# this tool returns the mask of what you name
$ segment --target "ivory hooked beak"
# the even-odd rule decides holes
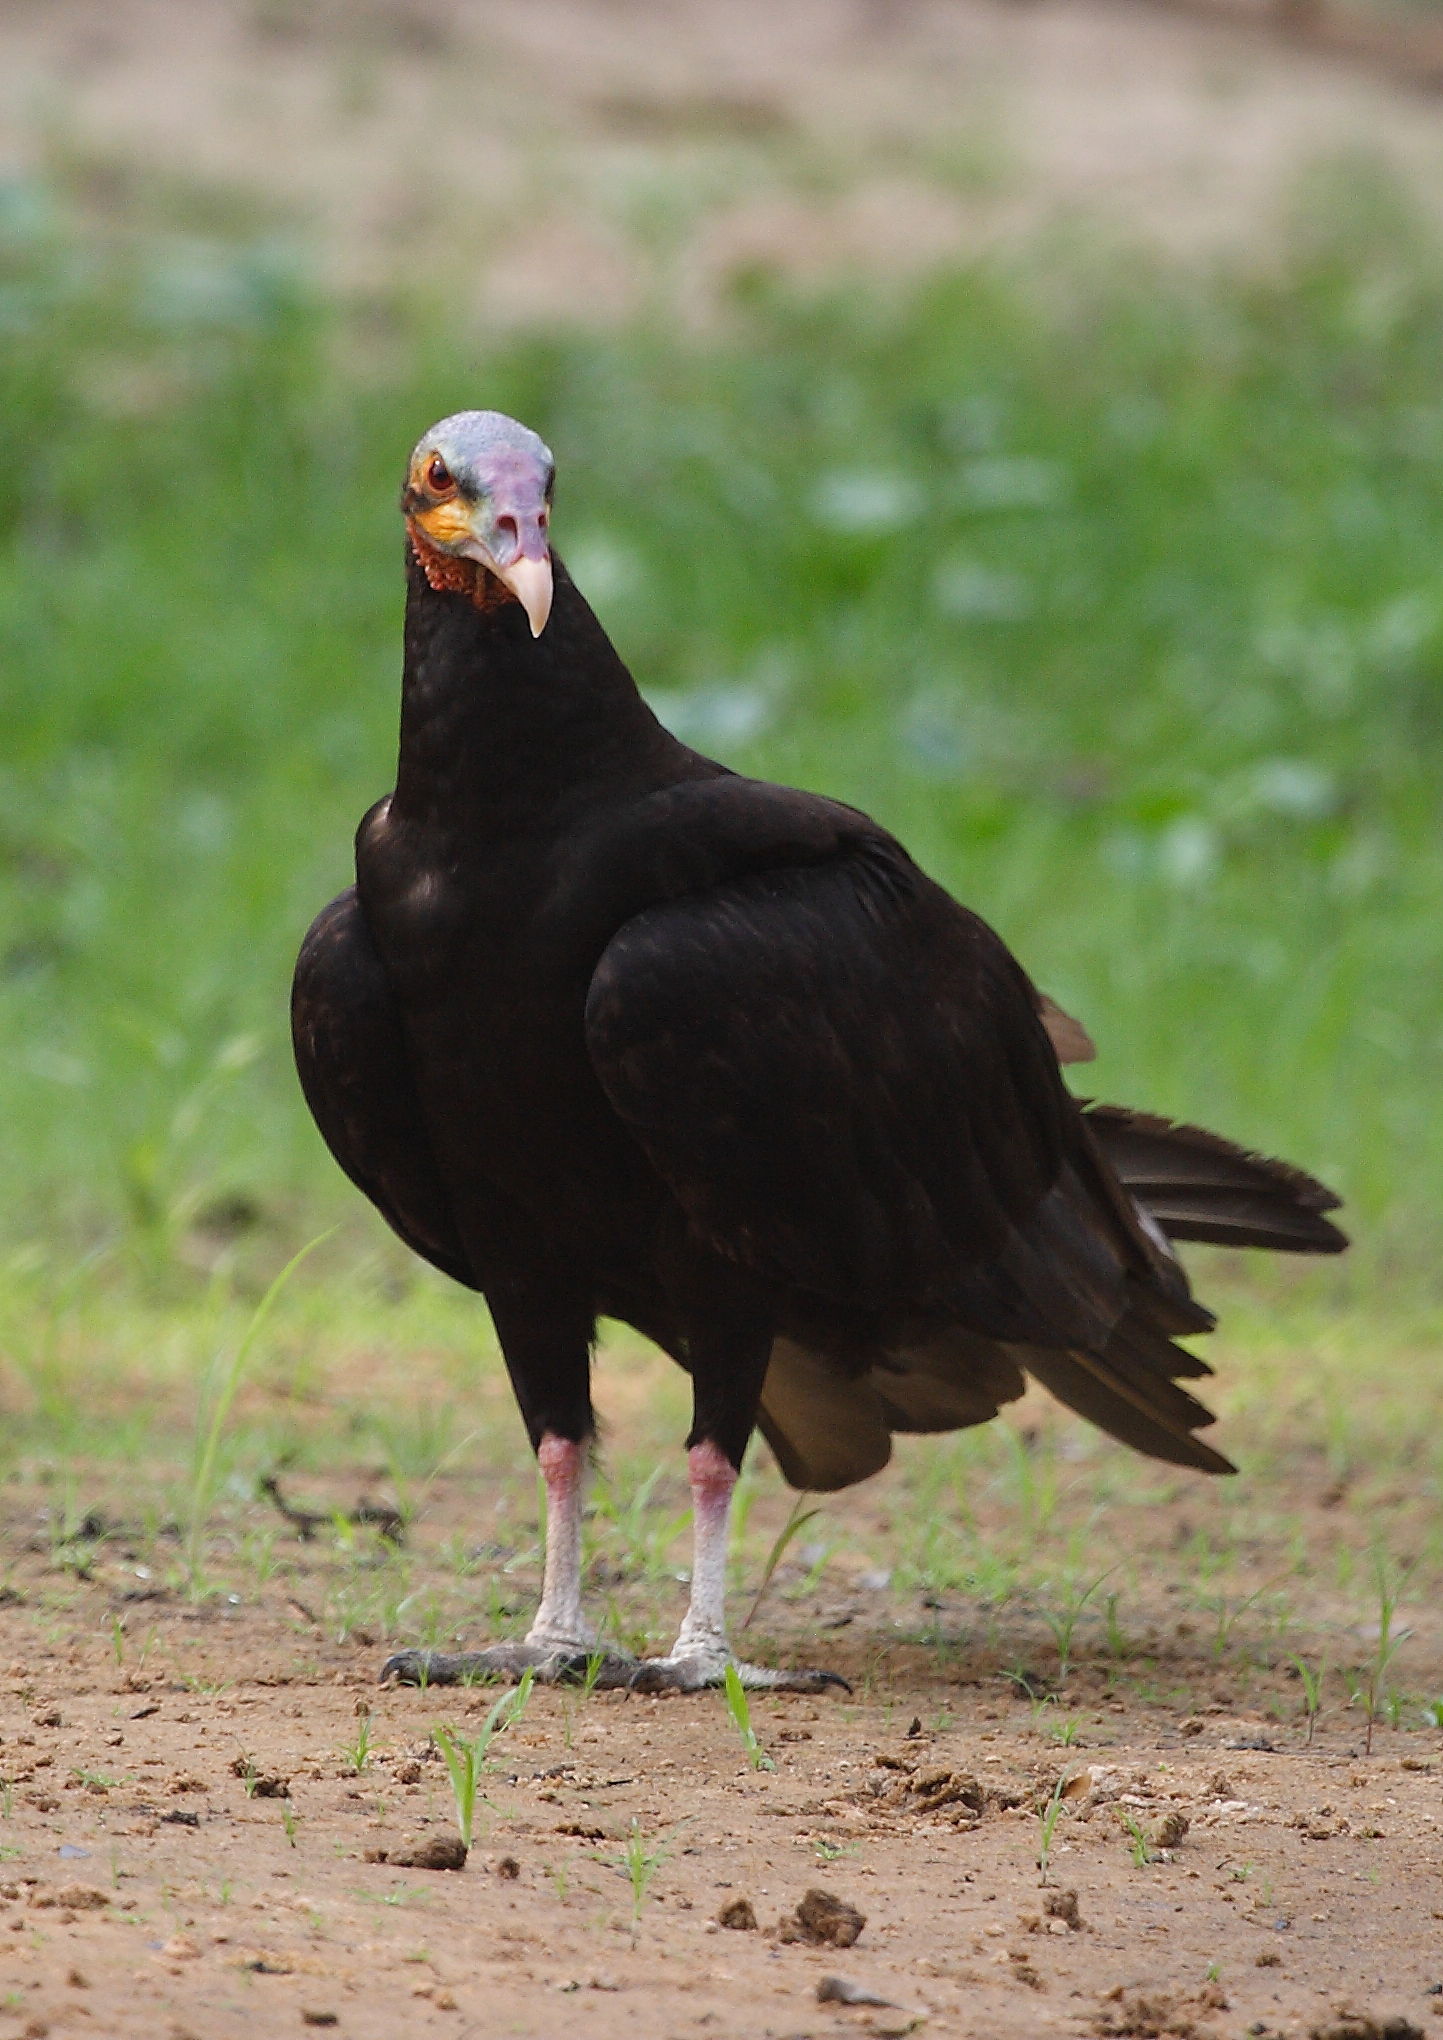
[[[553,600],[553,571],[549,554],[535,558],[522,554],[504,568],[492,568],[498,578],[514,594],[526,613],[533,638],[539,638],[548,620]]]

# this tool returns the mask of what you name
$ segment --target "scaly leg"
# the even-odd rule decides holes
[[[596,1632],[584,1614],[581,1583],[581,1525],[586,1446],[549,1432],[541,1440],[537,1456],[546,1491],[546,1539],[542,1597],[534,1620],[523,1643],[496,1645],[482,1651],[455,1653],[409,1650],[394,1654],[382,1668],[381,1678],[412,1684],[451,1684],[518,1678],[529,1668],[541,1683],[582,1680],[597,1646]],[[605,1651],[596,1685],[625,1686],[636,1668],[634,1658]]]
[[[689,1606],[671,1653],[666,1658],[644,1660],[631,1678],[632,1689],[641,1692],[690,1691],[723,1685],[727,1666],[733,1664],[745,1688],[813,1692],[835,1685],[851,1690],[838,1674],[819,1670],[777,1670],[749,1664],[734,1657],[727,1637],[725,1619],[726,1572],[730,1516],[737,1469],[719,1446],[705,1439],[691,1446],[688,1455],[694,1519],[694,1553]]]
[[[546,1536],[542,1598],[525,1642],[529,1646],[556,1651],[589,1653],[596,1647],[596,1633],[583,1612],[581,1581],[581,1528],[586,1449],[577,1442],[549,1434],[543,1438],[537,1456],[546,1491]]]

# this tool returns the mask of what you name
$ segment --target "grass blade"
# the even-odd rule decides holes
[[[769,1588],[787,1548],[804,1527],[822,1513],[820,1506],[803,1509],[808,1497],[803,1493],[798,1495],[787,1520],[772,1546],[759,1584],[740,1627],[743,1631],[750,1626]]]
[[[297,1268],[339,1229],[333,1227],[316,1236],[292,1256],[268,1286],[249,1319],[209,1407],[208,1422],[202,1405],[189,1501],[186,1555],[191,1592],[198,1591],[205,1530],[214,1498],[215,1476],[221,1437],[253,1347],[280,1294]]]

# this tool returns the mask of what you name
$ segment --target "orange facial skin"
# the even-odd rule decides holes
[[[454,484],[444,496],[438,497],[417,475],[413,475],[407,491],[405,507],[411,518],[435,546],[444,550],[459,549],[472,534],[473,503],[460,493]]]
[[[410,515],[406,520],[410,544],[431,588],[439,592],[457,592],[467,596],[476,608],[484,613],[517,601],[517,597],[478,562],[440,550],[429,541],[423,528],[423,519]]]

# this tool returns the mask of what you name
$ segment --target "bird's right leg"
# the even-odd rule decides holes
[[[595,1428],[588,1389],[593,1317],[583,1306],[561,1309],[553,1292],[541,1307],[504,1292],[490,1296],[493,1315],[516,1393],[535,1448],[546,1495],[545,1555],[541,1601],[524,1641],[457,1653],[407,1649],[388,1658],[380,1677],[410,1684],[453,1684],[519,1678],[528,1668],[543,1683],[588,1679],[596,1686],[626,1685],[635,1669],[634,1658],[599,1648],[595,1631],[584,1613],[581,1574],[581,1534],[588,1442]]]
[[[596,1647],[596,1634],[584,1612],[581,1581],[581,1536],[586,1454],[584,1443],[547,1432],[540,1441],[537,1456],[546,1494],[545,1555],[541,1603],[525,1640],[527,1645],[553,1651],[589,1653]]]

